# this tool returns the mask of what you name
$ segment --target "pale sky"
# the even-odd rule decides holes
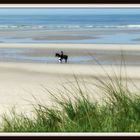
[[[78,9],[74,8],[70,9],[66,8],[68,9],[61,8],[61,9],[56,8],[52,9],[54,8],[49,9],[47,8],[45,9],[41,8],[43,9],[39,8],[37,9],[33,8],[35,9],[28,8],[28,9],[26,8],[22,9],[24,8],[16,9],[7,9],[3,8],[5,9],[0,8],[0,15],[56,15],[63,14],[67,15],[74,14],[82,14],[80,15],[87,14],[140,14],[140,8],[134,9],[127,9],[129,8],[125,9],[124,8],[122,9],[107,9],[103,8],[99,9],[99,8],[94,9],[96,8],[89,9],[83,8],[85,9]]]

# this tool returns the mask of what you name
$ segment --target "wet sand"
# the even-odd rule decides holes
[[[77,36],[79,35],[74,36],[70,35],[72,36],[69,35],[65,36],[67,35],[63,36],[65,35],[59,36],[61,35],[55,36],[57,35],[53,36],[49,36],[39,37],[34,37],[33,40],[51,40],[49,41],[54,40],[65,40],[63,41],[68,40],[82,40],[91,39],[95,39],[95,37],[87,36],[79,36],[81,35]]]
[[[99,63],[105,65],[117,64],[121,64],[121,60],[122,62],[123,60],[126,65],[135,65],[139,66],[140,64],[140,50],[139,45],[134,45],[106,44],[0,44],[0,61],[3,62],[29,62],[50,63],[57,63],[58,61],[56,57],[55,59],[55,53],[58,53],[63,50],[65,54],[69,56],[68,63],[71,64],[95,64],[95,65]]]

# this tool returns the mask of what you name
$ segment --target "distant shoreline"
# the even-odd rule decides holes
[[[140,30],[140,29],[131,29],[127,30],[123,29],[104,29],[100,28],[102,29],[86,29],[88,30],[81,29],[75,30],[71,29],[59,30],[49,30],[37,29],[39,30],[33,29],[26,30],[20,29],[14,29],[10,30],[6,29],[7,30],[1,29],[0,30],[0,42],[3,43],[25,43],[23,44],[30,43],[35,43],[39,44],[44,43],[50,44],[48,43],[55,44],[64,44],[62,43],[69,44],[67,43],[72,44],[140,44],[139,38]]]

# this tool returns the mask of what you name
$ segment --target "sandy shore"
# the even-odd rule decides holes
[[[136,44],[25,44],[27,43],[23,44],[21,44],[15,43],[17,44],[7,43],[1,43],[0,46],[0,48],[34,48],[38,49],[42,48],[46,48],[50,49],[48,48],[55,49],[53,48],[58,49],[72,49],[79,50],[77,49],[84,50],[88,49],[93,50],[119,50],[120,52],[120,50],[124,51],[122,50],[126,51],[124,50],[131,51],[140,51],[139,43],[138,45]]]
[[[34,96],[42,103],[46,103],[47,105],[51,105],[50,96],[45,90],[44,87],[51,90],[57,88],[62,89],[62,84],[66,85],[70,82],[74,82],[74,74],[89,81],[90,81],[92,77],[99,77],[106,80],[107,73],[114,78],[114,70],[118,76],[120,72],[120,66],[104,66],[102,67],[98,65],[66,64],[54,64],[30,63],[8,62],[0,62],[0,114],[6,111],[13,106],[16,106],[18,111],[21,111],[27,113],[31,113],[32,108],[32,104],[36,103]],[[86,44],[31,44],[0,44],[0,48],[35,48],[33,49],[45,48],[66,49],[67,51],[72,49],[79,50],[83,50],[87,49],[92,50],[104,50],[108,51],[110,50],[115,51],[119,50],[136,51],[140,51],[139,45],[106,45],[98,44],[100,45]],[[139,87],[140,77],[140,66],[127,66],[126,68],[122,68],[122,76],[125,80],[125,74],[135,82]]]

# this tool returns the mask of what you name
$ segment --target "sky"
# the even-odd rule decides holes
[[[140,8],[138,9],[110,9],[101,8],[101,9],[98,8],[94,9],[96,8],[89,9],[83,8],[85,9],[70,9],[66,8],[68,9],[61,8],[61,9],[56,8],[46,9],[48,8],[44,9],[43,8],[41,9],[30,9],[32,8],[28,9],[26,8],[22,9],[24,8],[16,9],[7,9],[3,8],[5,9],[0,8],[0,15],[59,15],[63,14],[65,15],[76,14],[80,15],[91,14],[95,15],[93,14],[140,14]]]

